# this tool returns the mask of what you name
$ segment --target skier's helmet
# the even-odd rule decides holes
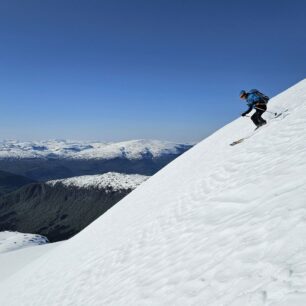
[[[246,91],[245,90],[241,90],[240,93],[240,98],[244,98],[246,95]]]

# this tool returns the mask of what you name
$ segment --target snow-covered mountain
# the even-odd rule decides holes
[[[264,306],[306,306],[306,242],[306,143],[305,139],[306,121],[306,79],[271,100],[268,110],[278,112],[288,109],[286,114],[274,120],[266,113],[268,124],[254,133],[254,127],[248,118],[239,118],[218,131],[175,160],[145,182],[97,220],[73,238],[28,265],[0,284],[0,304],[8,306],[31,305],[91,305],[166,305],[245,306],[249,305]],[[246,136],[251,136],[240,144],[232,147],[229,143]]]
[[[54,186],[58,184],[63,185],[69,187],[75,187],[89,189],[93,188],[96,189],[101,189],[113,191],[126,190],[133,190],[147,179],[148,179],[148,176],[141,175],[135,174],[129,175],[120,173],[108,172],[108,173],[97,175],[93,175],[74,177],[65,179],[55,180],[48,181],[47,184]]]
[[[45,237],[40,235],[34,234],[23,233],[7,231],[3,231],[5,232],[0,232],[0,254],[27,247],[31,246],[40,245],[48,243],[48,239]]]
[[[0,142],[0,159],[9,158],[48,158],[91,159],[105,159],[124,158],[132,160],[148,157],[157,158],[163,155],[172,154],[179,154],[183,150],[190,148],[190,145],[169,142],[156,140],[135,140],[115,143],[93,142],[80,142],[64,140],[34,141],[23,142],[14,140],[4,140]]]
[[[91,143],[82,142],[60,141],[25,142],[11,141],[4,141],[0,142],[0,170],[22,175],[37,181],[44,181],[84,175],[88,175],[101,174],[109,172],[115,172],[131,174],[153,175],[163,167],[193,146],[190,145],[173,143],[162,141],[135,140],[131,141],[116,143],[101,143],[97,142]]]
[[[51,242],[64,240],[69,238],[76,234],[104,213],[147,179],[147,176],[137,175],[131,175],[116,173],[108,173],[99,175],[74,177],[66,179],[51,181],[44,183],[33,183],[25,186],[14,192],[0,197],[0,231],[8,230],[13,231],[37,233],[46,236]]]

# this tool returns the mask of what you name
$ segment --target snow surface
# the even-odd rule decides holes
[[[41,235],[24,233],[7,231],[2,231],[4,232],[0,232],[0,254],[3,253],[8,252],[26,247],[39,245],[48,243],[49,242],[47,238]]]
[[[150,156],[154,158],[159,157],[165,154],[179,154],[183,148],[188,149],[190,145],[169,142],[156,140],[134,140],[130,141],[113,143],[93,142],[79,142],[64,140],[36,141],[26,142],[22,142],[14,140],[4,140],[0,142],[0,158],[60,158],[83,159],[104,159],[125,158],[133,160],[141,158],[145,156]]]
[[[49,243],[41,245],[31,245],[31,247],[26,247],[3,253],[0,253],[0,282],[3,281],[30,263],[46,253],[47,252],[61,244],[63,242],[58,242],[56,243]]]
[[[254,132],[254,127],[248,118],[239,118],[218,131],[172,162],[140,186],[80,233],[33,262],[0,284],[0,305],[13,306],[34,305],[140,305],[175,305],[294,306],[306,306],[306,143],[305,139],[306,121],[306,79],[269,101],[269,109],[275,111],[288,109],[288,115],[270,121],[266,112],[269,123],[244,142],[233,147],[228,144]]]
[[[104,174],[98,175],[89,175],[74,177],[69,178],[65,179],[52,180],[47,182],[46,183],[52,186],[59,184],[69,187],[87,188],[106,189],[106,190],[110,189],[115,191],[120,190],[125,190],[134,189],[150,177],[142,175],[134,174],[125,174],[113,172],[109,172]]]

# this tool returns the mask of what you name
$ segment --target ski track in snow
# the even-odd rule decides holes
[[[238,139],[249,134],[253,127],[250,121],[240,118],[221,129],[167,166],[136,189],[101,217],[76,236],[40,258],[0,285],[0,305],[21,305],[37,306],[44,305],[146,305],[247,306],[306,306],[306,153],[305,133],[306,123],[306,79],[269,102],[269,110],[289,109],[289,115],[281,119],[272,121],[246,141],[234,147],[229,146],[232,136]]]

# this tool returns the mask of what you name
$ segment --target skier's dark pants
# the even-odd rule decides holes
[[[266,123],[266,120],[265,120],[261,117],[264,112],[266,111],[267,107],[265,104],[262,104],[257,107],[255,109],[256,111],[251,117],[252,120],[255,125],[258,126],[262,125]]]

